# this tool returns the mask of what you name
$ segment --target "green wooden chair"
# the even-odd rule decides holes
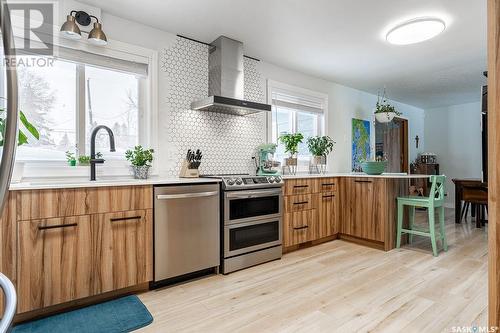
[[[416,235],[430,237],[434,256],[438,256],[436,242],[435,219],[435,210],[437,209],[439,216],[439,221],[440,229],[439,234],[444,251],[448,249],[445,231],[444,216],[444,208],[445,182],[446,178],[443,174],[438,176],[429,176],[432,184],[429,197],[398,197],[397,200],[398,205],[397,228],[397,242],[396,247],[400,249],[401,241],[401,237],[403,233],[409,234],[409,243],[412,243],[413,235]],[[414,227],[415,211],[415,207],[426,207],[428,211],[429,230],[423,230]],[[404,207],[405,205],[410,206],[409,217],[409,228],[407,229],[403,228],[403,219]]]

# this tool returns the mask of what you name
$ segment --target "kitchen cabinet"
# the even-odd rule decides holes
[[[317,217],[317,209],[311,209],[309,210],[305,210],[285,213],[284,238],[284,243],[285,247],[296,245],[310,241],[316,239],[317,231],[317,226],[318,222]]]
[[[338,198],[335,192],[326,192],[318,194],[318,234],[317,238],[323,238],[327,237],[332,236],[338,233],[338,215],[337,211],[338,207]]]
[[[2,270],[13,282],[18,294],[18,314],[22,314],[24,320],[36,316],[39,311],[54,311],[46,308],[55,305],[58,310],[66,307],[64,303],[79,300],[93,296],[112,291],[116,294],[135,288],[143,288],[152,280],[153,254],[153,224],[152,213],[153,203],[152,186],[128,186],[10,191],[8,203],[0,220],[1,229],[0,262]]]
[[[23,312],[45,307],[92,295],[92,271],[94,267],[92,257],[92,224],[90,214],[81,216],[45,219],[18,222],[17,290],[18,296],[18,311]]]
[[[95,233],[97,250],[93,259],[96,267],[94,293],[100,293],[120,289],[144,283],[152,280],[152,225],[152,209],[101,214],[95,215]]]
[[[314,179],[302,178],[297,179],[287,179],[284,184],[284,196],[303,194],[307,194],[314,193],[318,192],[318,182]]]
[[[338,238],[388,251],[395,247],[397,206],[396,197],[408,195],[408,188],[409,178],[387,177],[363,177],[341,176],[339,177],[307,177],[299,179],[285,179],[283,239],[284,252],[295,250],[303,246],[308,246]],[[405,210],[403,223],[406,227],[408,221],[408,214]],[[403,243],[407,240],[403,236]]]
[[[344,179],[346,191],[345,196],[344,208],[347,212],[342,222],[342,233],[348,235],[370,240],[382,242],[384,238],[383,221],[384,216],[381,207],[382,199],[384,195],[384,179],[376,178],[351,178]]]
[[[313,178],[291,179],[285,180],[284,189],[284,220],[283,235],[285,251],[292,250],[295,246],[306,243],[332,239],[338,232],[338,216],[337,212],[338,206],[337,199],[337,178],[327,177],[322,178]]]

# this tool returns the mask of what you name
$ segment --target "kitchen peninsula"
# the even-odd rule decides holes
[[[409,196],[409,180],[413,178],[427,178],[427,175],[387,174],[377,175],[369,175],[362,173],[310,174],[289,175],[283,176],[285,181],[284,190],[284,221],[283,226],[284,242],[283,247],[285,252],[296,250],[305,246],[313,245],[338,238],[388,251],[395,247],[397,206],[396,200],[397,196]],[[408,223],[406,211],[404,223]]]

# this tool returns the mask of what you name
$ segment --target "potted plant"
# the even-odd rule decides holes
[[[133,150],[127,150],[125,154],[126,160],[130,161],[133,172],[136,179],[147,179],[149,175],[149,171],[151,164],[153,160],[153,156],[154,150],[152,149],[145,149],[140,145],[135,146]]]
[[[76,166],[76,159],[75,154],[69,151],[66,151],[66,157],[67,161],[70,166]]]
[[[335,142],[331,137],[327,136],[318,136],[314,137],[310,137],[307,139],[307,143],[309,151],[313,156],[311,161],[313,165],[325,165],[327,156],[332,152]]]
[[[384,92],[381,98],[379,94],[377,101],[374,112],[376,120],[381,123],[387,123],[392,121],[394,117],[402,115],[402,113],[396,110],[394,106],[389,103],[386,96],[386,91],[384,87]]]
[[[87,155],[80,155],[78,158],[78,165],[82,166],[86,166],[90,165],[90,161],[91,157]],[[95,156],[97,157],[95,158],[102,158],[102,156],[103,156],[101,152],[97,152]]]
[[[31,134],[34,139],[39,140],[40,136],[39,132],[33,124],[29,122],[27,118],[21,110],[19,113],[19,117],[21,125],[18,132],[18,146],[20,146],[28,143],[29,141],[27,133]],[[24,163],[16,161],[14,167],[12,175],[12,182],[19,182],[22,178],[24,170]],[[4,108],[0,108],[0,148],[1,150],[4,144],[5,130],[5,117],[6,113]]]
[[[299,143],[302,143],[303,138],[303,134],[299,133],[289,134],[288,133],[280,136],[279,141],[284,144],[285,148],[285,152],[290,154],[289,157],[285,159],[285,166],[297,166],[297,159],[296,155],[298,152],[298,147]]]

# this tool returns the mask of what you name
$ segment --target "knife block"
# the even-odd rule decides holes
[[[181,178],[198,178],[199,176],[199,170],[197,169],[190,169],[189,166],[189,162],[185,160],[184,160],[182,164],[179,176]]]

